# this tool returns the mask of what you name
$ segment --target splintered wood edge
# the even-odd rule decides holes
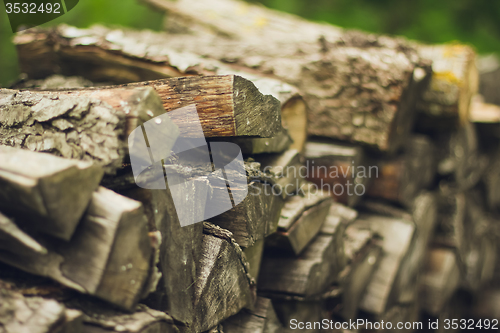
[[[235,75],[233,80],[233,96],[235,124],[235,131],[237,136],[250,136],[271,137],[278,133],[282,129],[281,112],[281,106],[279,101],[270,95],[263,95],[255,86],[252,82]]]
[[[226,229],[220,227],[214,224],[207,222],[203,222],[203,232],[204,234],[219,238],[228,241],[232,245],[235,250],[238,257],[241,263],[248,281],[250,288],[255,287],[256,283],[255,279],[251,276],[250,271],[250,267],[245,255],[243,251],[236,241],[233,237],[233,233]]]

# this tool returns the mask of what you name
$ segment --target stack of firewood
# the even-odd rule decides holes
[[[289,332],[351,332],[356,321],[355,331],[415,331],[428,328],[426,317],[440,320],[438,331],[445,331],[444,320],[467,318],[466,303],[492,280],[496,259],[497,227],[495,217],[500,209],[500,150],[496,131],[500,126],[500,112],[476,96],[479,78],[473,49],[459,44],[430,46],[392,37],[365,34],[316,23],[237,0],[143,0],[166,14],[166,32],[136,31],[95,26],[85,30],[63,25],[50,29],[32,29],[18,34],[14,39],[24,77],[0,93],[0,332],[144,332]],[[217,164],[200,165],[175,152],[158,157],[160,143],[146,142],[150,157],[162,166],[167,189],[150,189],[138,185],[129,151],[129,136],[140,127],[145,134],[153,119],[163,146],[172,147],[176,140],[194,138],[200,123],[208,146],[227,141],[239,145],[244,161],[247,194],[235,207],[220,214],[219,194],[228,192],[234,201],[240,189],[230,187],[231,172],[216,174]],[[174,111],[195,106],[199,119]],[[181,219],[201,220],[208,220],[181,227]],[[385,321],[392,327],[366,324]]]

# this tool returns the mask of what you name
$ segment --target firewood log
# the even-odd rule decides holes
[[[441,45],[415,45],[421,57],[432,61],[432,68],[433,74],[429,85],[417,103],[417,109],[422,115],[427,126],[434,126],[445,125],[446,123],[454,125],[465,124],[469,119],[471,99],[477,93],[479,81],[478,72],[476,66],[476,55],[473,49],[469,46],[458,44],[445,44]],[[446,121],[439,121],[441,117]]]
[[[96,82],[126,83],[182,76],[205,75],[223,75],[236,74],[252,81],[263,94],[270,94],[281,102],[282,123],[293,141],[292,148],[301,150],[305,141],[307,121],[306,116],[306,104],[296,88],[277,80],[239,69],[230,67],[223,63],[183,51],[176,51],[168,47],[169,36],[131,31],[127,31],[124,35],[102,27],[97,27],[85,30],[61,25],[56,31],[37,30],[34,34],[27,34],[15,40],[19,48],[19,56],[23,64],[23,71],[33,78],[41,78],[54,73],[61,73],[65,75],[79,75]],[[272,118],[277,115],[269,111],[269,118],[264,119],[253,131],[241,132],[243,126],[247,129],[253,125],[245,123],[248,119],[252,122],[262,119],[247,115],[240,117],[243,122],[239,124],[237,119],[236,135],[264,137],[269,139],[244,139],[238,138],[235,142],[242,144],[245,153],[278,152],[289,144],[286,133],[279,131],[264,135],[255,134],[255,130],[271,127],[279,120]],[[51,59],[42,71],[30,65],[33,52],[37,54],[37,59]],[[231,93],[213,97],[230,104]],[[212,99],[203,102],[204,96],[192,95],[203,105],[211,104]],[[136,52],[144,47],[144,41],[151,43],[148,52]],[[81,33],[94,40],[90,44],[81,40]],[[172,103],[177,107],[178,99],[171,99]],[[190,98],[181,98],[181,105]],[[256,113],[264,105],[260,105],[255,109]],[[227,130],[232,131],[226,123]],[[249,95],[248,89],[243,89]],[[205,123],[201,121],[206,131]],[[115,38],[108,38],[113,34]]]
[[[0,93],[0,144],[51,153],[62,157],[94,161],[105,167],[106,173],[114,174],[117,168],[121,168],[127,153],[127,136],[138,126],[154,117],[165,113],[158,96],[153,89],[146,87],[140,88],[129,88],[64,91],[39,92],[2,89]],[[170,132],[173,137],[175,132]]]
[[[252,309],[256,300],[255,281],[249,274],[249,267],[241,249],[233,238],[231,233],[226,230],[209,223],[205,223],[201,255],[197,268],[197,274],[194,286],[195,290],[195,308],[197,315],[195,325],[196,331],[200,332],[210,329],[222,321],[236,314],[243,308]]]
[[[17,223],[25,227],[66,240],[71,238],[101,179],[103,174],[102,168],[89,162],[82,162],[58,157],[0,145],[0,209],[4,214],[15,216]]]
[[[339,279],[340,286],[342,287],[342,301],[340,305],[340,309],[334,309],[345,319],[355,319],[363,296],[367,287],[370,282],[382,256],[382,249],[377,239],[372,231],[367,229],[361,229],[354,223],[345,229],[344,241],[345,255],[347,263],[344,269],[340,272]]]
[[[368,160],[364,153],[364,149],[358,146],[337,143],[326,141],[311,140],[306,143],[305,154],[307,169],[306,178],[317,185],[321,189],[330,191],[333,197],[339,200],[339,202],[352,206],[356,205],[364,194],[371,178],[378,178],[378,171],[377,166],[368,166]]]
[[[263,297],[258,297],[256,301],[254,310],[250,311],[245,309],[239,313],[227,319],[222,323],[223,329],[225,333],[276,333],[280,332],[281,324],[274,310],[271,300]]]
[[[275,232],[277,228],[280,214],[284,201],[279,185],[276,185],[277,178],[271,174],[262,172],[260,164],[256,162],[247,162],[245,166],[248,177],[248,194],[236,207],[210,219],[211,222],[219,226],[232,232],[234,237],[239,245],[244,248],[251,246],[257,241]],[[275,194],[275,186],[279,186],[278,187]]]
[[[434,159],[435,153],[433,144],[428,138],[422,135],[411,137],[406,146],[404,153],[396,157],[383,159],[378,162],[378,177],[373,178],[370,185],[367,190],[367,196],[385,199],[402,204],[406,206],[411,206],[421,189],[428,188],[432,183],[435,177],[436,170],[436,164]]]
[[[324,223],[332,203],[332,199],[328,193],[320,190],[316,192],[307,190],[299,195],[289,197],[281,211],[281,215],[278,224],[278,228],[277,232],[269,236],[266,240],[266,246],[279,248],[290,251],[298,255],[304,250],[320,230]]]
[[[500,77],[500,61],[497,55],[493,54],[478,57],[477,66],[479,73],[479,93],[483,96],[486,103],[492,103],[490,104],[500,105],[500,98],[498,95],[498,80]]]
[[[413,106],[430,69],[421,63],[416,51],[406,41],[347,31],[326,24],[312,23],[297,17],[235,0],[201,2],[194,0],[186,0],[173,3],[161,0],[147,0],[155,7],[168,13],[167,22],[173,23],[166,28],[172,33],[168,44],[174,48],[186,50],[230,63],[234,66],[250,68],[265,73],[270,73],[291,84],[297,85],[306,95],[306,101],[310,108],[308,134],[324,136],[366,144],[384,151],[396,149],[403,141],[413,119]],[[217,19],[201,14],[218,7]],[[301,32],[290,36],[289,29],[297,29]],[[199,13],[192,13],[193,5],[199,9]]]
[[[324,235],[318,234],[299,256],[286,252],[284,253],[277,250],[269,249],[265,250],[259,277],[259,291],[266,292],[281,293],[285,293],[302,296],[309,296],[318,294],[325,290],[336,278],[334,273],[335,269],[335,262],[334,237],[330,235]]]
[[[354,223],[360,227],[369,228],[383,237],[382,247],[383,251],[381,261],[374,274],[361,301],[360,308],[376,316],[381,316],[397,301],[398,279],[403,261],[407,254],[415,231],[415,226],[411,219],[390,217],[381,215],[362,213]]]
[[[249,274],[254,278],[257,283],[260,270],[261,263],[263,255],[264,247],[265,243],[263,238],[252,245],[252,246],[242,249],[247,261],[249,265]]]
[[[28,255],[7,250],[0,250],[0,260],[10,265],[33,274],[48,277],[68,287],[100,298],[125,309],[132,309],[143,295],[143,289],[150,273],[152,248],[148,233],[147,224],[142,205],[138,202],[124,197],[101,187],[98,191],[94,192],[88,210],[76,230],[70,242],[66,242],[39,236],[37,240],[41,246],[48,250],[44,253],[35,253]]]
[[[456,259],[456,254],[450,249],[434,247],[429,250],[426,261],[426,265],[422,279],[422,308],[427,312],[435,316],[440,314],[443,311],[446,304],[451,298],[460,284],[460,274]]]

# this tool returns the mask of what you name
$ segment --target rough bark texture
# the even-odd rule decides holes
[[[417,110],[426,117],[434,118],[447,118],[451,119],[448,123],[465,124],[469,118],[471,98],[477,93],[479,81],[478,72],[476,66],[476,55],[473,49],[469,46],[457,44],[449,44],[447,45],[416,45],[417,50],[422,58],[432,61],[432,69],[433,73],[429,87],[425,91],[417,104]],[[434,124],[439,123],[434,121]]]
[[[161,0],[145,1],[168,13],[167,30],[173,33],[170,43],[174,48],[187,50],[265,73],[271,73],[289,83],[296,85],[303,91],[310,108],[308,134],[326,136],[368,144],[384,151],[395,149],[401,143],[401,139],[411,126],[413,104],[418,96],[419,84],[423,82],[430,70],[421,62],[415,50],[404,40],[346,31],[329,25],[308,22],[292,15],[284,14],[255,5],[249,5],[241,1],[229,0],[204,1],[186,0],[173,3]],[[217,8],[217,17],[207,15],[213,8]],[[292,29],[300,32],[292,35],[287,33]],[[197,13],[193,13],[192,7],[198,8]],[[414,76],[413,71],[420,67]]]
[[[19,224],[34,230],[69,241],[91,199],[93,193],[97,188],[103,174],[102,169],[93,163],[69,160],[45,154],[3,146],[0,146],[0,208],[6,215],[15,215]]]
[[[47,152],[67,158],[95,161],[104,167],[106,173],[114,174],[117,168],[121,168],[127,151],[126,140],[128,134],[143,122],[165,112],[157,95],[152,88],[142,88],[111,90],[63,91],[41,92],[8,90],[4,89],[0,90],[0,144],[27,149],[35,151]]]

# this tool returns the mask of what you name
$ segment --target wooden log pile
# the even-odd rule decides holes
[[[49,29],[31,29],[16,35],[14,41],[25,78],[0,91],[0,332],[82,333],[115,332],[230,332],[348,332],[417,331],[428,328],[427,318],[440,320],[440,332],[445,319],[477,318],[494,319],[484,307],[468,311],[458,305],[484,294],[484,287],[500,288],[491,281],[500,277],[496,269],[500,203],[500,137],[490,129],[500,128],[500,112],[496,118],[475,98],[479,83],[473,48],[462,45],[422,45],[399,38],[372,35],[316,23],[237,0],[146,0],[142,1],[166,13],[165,32],[137,31],[99,26],[83,29],[63,25]],[[188,142],[188,149],[175,148],[179,142]],[[130,143],[145,142],[139,149]],[[492,299],[492,310],[500,308]],[[240,147],[236,153],[227,147]]]

